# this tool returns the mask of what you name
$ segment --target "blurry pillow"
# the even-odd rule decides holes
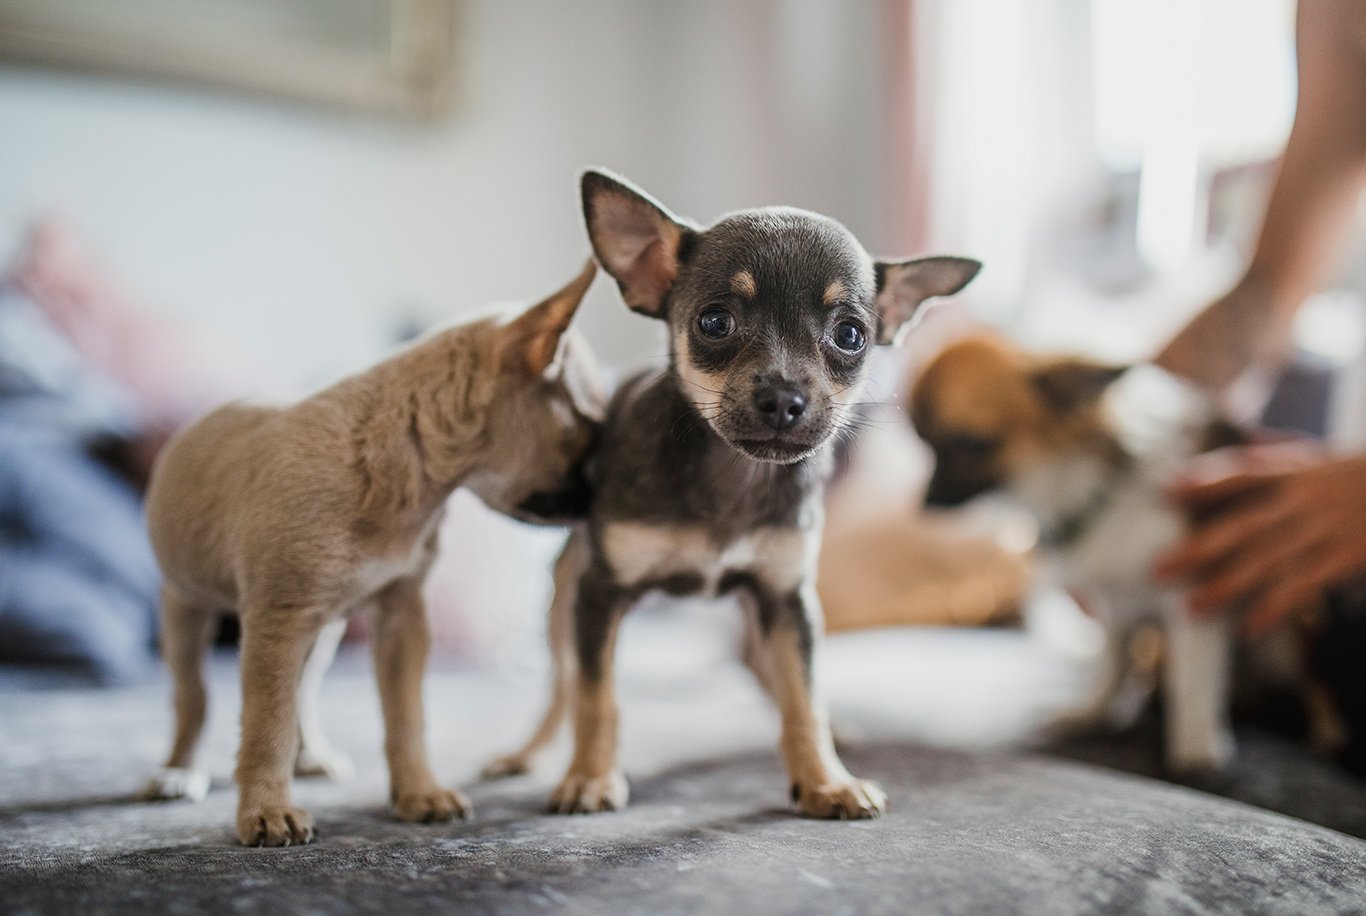
[[[244,361],[227,352],[221,343],[214,346],[181,322],[155,313],[130,293],[116,275],[91,254],[67,225],[49,216],[35,222],[7,278],[7,284],[31,300],[91,370],[96,371],[125,391],[140,424],[144,429],[173,429],[228,399],[241,395],[259,383],[259,372],[248,370]]]

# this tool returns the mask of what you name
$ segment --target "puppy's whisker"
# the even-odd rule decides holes
[[[732,397],[730,391],[716,389],[703,385],[689,378],[680,376],[681,380],[695,388],[708,393],[717,395],[724,399],[728,399]]]
[[[685,435],[689,434],[697,428],[698,414],[694,412],[692,413],[683,415],[677,418],[671,426],[669,434],[670,438],[676,438],[679,431],[679,425],[683,424],[682,434]]]
[[[845,424],[858,428],[899,428],[902,424],[893,419],[854,415],[841,419]]]

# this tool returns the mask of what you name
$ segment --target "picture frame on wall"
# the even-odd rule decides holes
[[[86,72],[194,84],[418,121],[436,119],[452,106],[458,0],[118,0],[0,0],[0,62],[20,62]]]

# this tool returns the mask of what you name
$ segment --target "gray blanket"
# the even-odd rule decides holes
[[[1366,906],[1366,843],[1347,834],[1192,789],[1002,744],[1022,737],[1008,722],[1026,718],[1022,693],[1045,693],[1043,671],[1012,636],[910,634],[835,641],[828,671],[852,771],[882,781],[892,799],[889,816],[872,822],[832,823],[798,820],[784,810],[785,782],[774,748],[775,716],[739,668],[722,656],[666,672],[660,662],[623,666],[623,759],[632,778],[633,801],[625,812],[573,819],[541,813],[564,752],[533,777],[469,788],[478,813],[470,823],[432,826],[397,824],[385,811],[378,707],[365,657],[344,656],[327,683],[323,710],[335,742],[356,757],[359,776],[348,785],[301,783],[296,796],[314,812],[322,838],[307,849],[241,849],[233,841],[231,771],[238,709],[234,659],[217,660],[207,758],[220,782],[204,804],[140,804],[129,796],[163,752],[170,717],[164,683],[114,690],[30,689],[11,676],[0,696],[0,913],[188,912],[528,912],[787,913],[1350,912]],[[439,665],[427,684],[431,741],[441,777],[468,788],[482,758],[509,746],[532,720],[541,690],[537,679]],[[1314,796],[1347,827],[1363,826],[1360,788],[1276,741],[1247,736],[1246,759],[1264,779],[1253,784],[1268,796]],[[930,670],[942,694],[930,697],[896,674],[908,667]],[[879,693],[866,690],[867,679],[889,686]]]

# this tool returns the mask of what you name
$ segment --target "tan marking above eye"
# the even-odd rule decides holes
[[[752,274],[746,270],[741,270],[731,277],[731,288],[734,293],[742,297],[752,299],[757,295],[757,284]]]
[[[848,291],[842,280],[835,280],[828,285],[823,294],[823,303],[828,306],[833,306],[847,299]]]

